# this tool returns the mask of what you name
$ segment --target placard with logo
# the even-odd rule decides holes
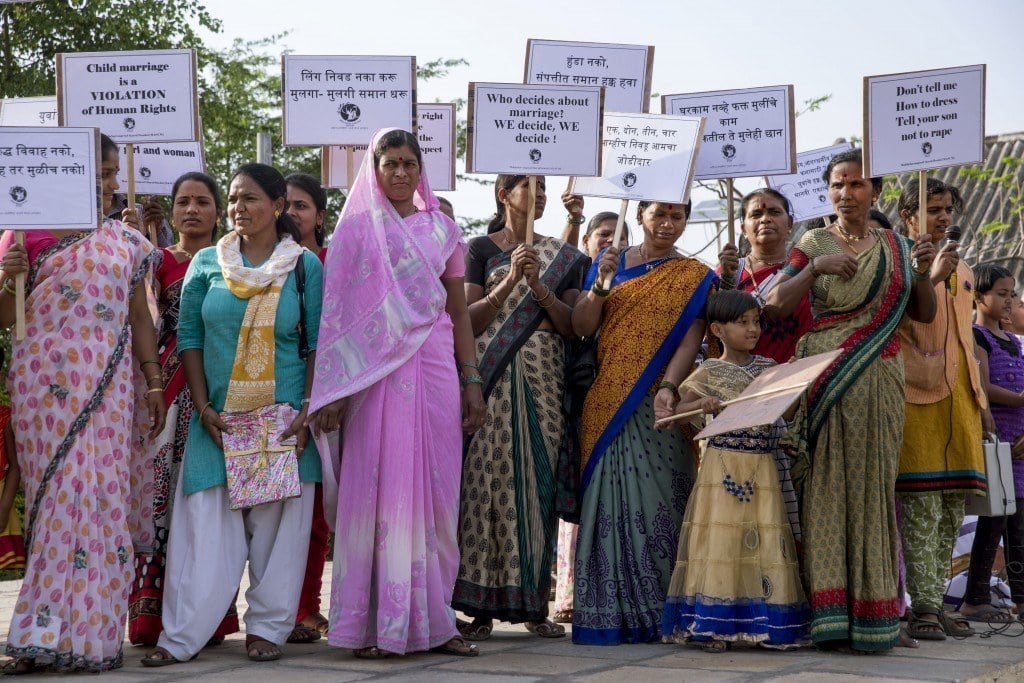
[[[283,143],[289,146],[366,145],[376,130],[389,127],[412,131],[416,118],[416,71],[415,56],[315,56],[286,54],[282,58]]]
[[[603,105],[603,87],[597,86],[527,85],[494,83],[469,83],[467,171],[473,173],[510,173],[530,175],[561,175],[596,176],[601,174],[601,152]]]
[[[99,153],[99,131],[94,128],[68,127],[57,128],[35,127],[1,127],[0,132],[0,225],[14,230],[85,230],[97,228],[100,220]]]
[[[57,55],[57,93],[59,126],[95,126],[116,142],[126,143],[195,141],[199,139],[199,123],[195,50],[185,50],[62,53]]]

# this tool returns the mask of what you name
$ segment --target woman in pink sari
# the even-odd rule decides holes
[[[328,521],[336,516],[336,537],[328,643],[353,649],[358,657],[378,658],[431,649],[467,657],[478,653],[458,635],[451,599],[459,562],[457,527],[463,434],[480,428],[486,415],[463,285],[465,249],[459,228],[441,210],[427,180],[417,139],[408,132],[393,129],[376,134],[347,199],[327,257],[322,318],[311,406],[324,466],[324,495]],[[331,444],[331,433],[341,428],[340,437]]]
[[[25,545],[29,555],[25,577],[16,603],[6,647],[13,673],[27,673],[37,669],[102,671],[120,667],[129,593],[133,577],[133,550],[128,521],[130,435],[136,406],[148,408],[151,438],[163,428],[165,409],[154,327],[147,303],[145,281],[158,254],[138,230],[107,218],[98,229],[86,232],[38,231],[27,233],[25,247],[13,244],[10,232],[0,242],[5,280],[0,297],[0,325],[14,322],[13,276],[27,271],[26,339],[14,342],[8,385],[12,399],[13,425],[26,501]],[[104,135],[102,147],[103,205],[107,212],[117,186],[118,155],[116,146]],[[152,386],[140,397],[136,391],[133,374],[133,353]]]

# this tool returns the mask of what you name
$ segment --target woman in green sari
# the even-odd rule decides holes
[[[868,213],[881,191],[881,180],[864,176],[860,149],[834,156],[823,175],[838,219],[832,226],[808,231],[792,251],[780,284],[769,294],[767,313],[773,317],[787,316],[808,291],[812,294],[813,324],[796,348],[798,359],[838,349],[843,353],[809,389],[790,432],[793,439],[792,476],[800,500],[803,564],[813,616],[811,634],[814,643],[821,648],[876,652],[889,650],[898,643],[899,612],[897,543],[894,496],[904,425],[904,373],[897,328],[904,314],[919,322],[930,323],[936,312],[935,294],[927,277],[936,249],[926,233],[913,243],[895,233],[868,227]]]
[[[495,187],[497,211],[487,235],[470,240],[466,263],[466,294],[477,343],[478,364],[487,405],[486,423],[468,442],[463,469],[459,526],[461,560],[452,606],[475,619],[460,629],[466,640],[486,640],[491,634],[494,619],[526,624],[527,629],[543,637],[564,637],[564,628],[546,619],[557,518],[554,511],[556,462],[565,424],[561,408],[564,385],[564,340],[572,335],[571,312],[588,259],[583,254],[560,239],[536,235],[531,246],[526,243],[527,215],[542,216],[546,199],[544,177],[538,178],[535,203],[530,206],[527,176],[498,175]]]

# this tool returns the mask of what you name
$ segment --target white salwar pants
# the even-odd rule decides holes
[[[282,646],[293,629],[307,558],[315,489],[314,482],[302,482],[300,497],[237,511],[230,511],[226,488],[218,486],[183,496],[181,476],[177,486],[169,535],[162,615],[163,632],[157,643],[176,659],[185,661],[197,654],[212,636],[229,608],[239,586],[246,559],[249,563],[250,585],[245,595],[248,606],[244,616],[246,633]]]

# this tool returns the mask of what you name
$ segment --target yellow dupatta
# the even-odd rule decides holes
[[[288,235],[281,238],[270,257],[258,267],[245,267],[240,249],[240,236],[232,231],[217,243],[217,258],[227,287],[235,296],[248,302],[239,333],[224,409],[229,412],[249,411],[275,403],[275,320],[282,287],[289,273],[294,269],[297,259],[302,257],[303,248]]]

